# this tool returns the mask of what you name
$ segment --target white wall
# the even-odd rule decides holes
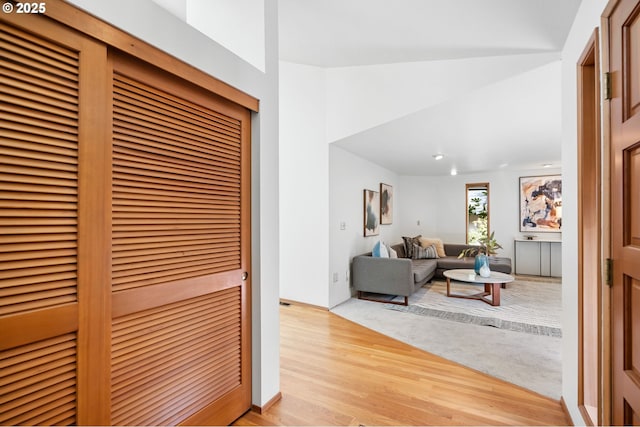
[[[278,68],[277,1],[264,3],[266,73],[261,72],[206,36],[189,26],[185,22],[150,0],[115,0],[105,1],[83,0],[71,0],[72,3],[94,15],[223,81],[255,97],[260,100],[260,113],[253,116],[252,125],[252,333],[253,355],[252,378],[253,404],[263,406],[279,392],[279,316],[278,293],[279,273],[278,118]]]
[[[426,177],[401,176],[399,180],[402,197],[400,200],[401,222],[400,234],[412,236],[420,234],[426,237],[439,237],[446,243],[465,243],[466,219],[466,183],[488,182],[490,186],[490,231],[495,231],[496,239],[503,247],[497,255],[514,258],[514,239],[524,236],[519,230],[519,176],[529,176],[561,174],[560,169],[541,168],[536,170],[513,171],[509,170],[465,175]],[[541,238],[562,240],[562,233],[533,233],[527,232],[526,235],[533,235]]]
[[[330,308],[350,298],[350,261],[353,256],[370,251],[378,239],[394,243],[400,238],[395,232],[399,222],[396,215],[395,224],[381,226],[381,235],[374,237],[363,237],[363,192],[365,188],[379,191],[380,182],[396,186],[397,178],[396,174],[327,143],[326,136],[326,93],[326,70],[316,67],[280,61],[280,198],[281,202],[280,235],[281,252],[280,275],[281,280],[280,293],[281,298]],[[340,230],[340,222],[345,222],[345,230]],[[398,215],[397,202],[394,214]],[[334,273],[338,279],[334,283]]]
[[[390,244],[400,242],[398,231],[401,220],[399,199],[400,197],[399,180],[396,174],[338,147],[330,146],[329,153],[329,176],[330,180],[329,191],[329,206],[330,268],[327,280],[329,287],[329,307],[333,307],[351,297],[350,280],[350,265],[352,257],[371,251],[378,239]],[[393,224],[380,226],[380,235],[364,237],[364,217],[363,210],[365,189],[380,191],[380,182],[394,186],[393,205],[394,215]],[[338,281],[333,283],[333,273],[338,274]],[[345,230],[341,229],[340,224],[345,223]]]
[[[583,420],[578,409],[578,285],[578,263],[577,256],[578,248],[577,211],[578,193],[577,170],[577,91],[576,64],[595,28],[600,26],[600,17],[608,0],[583,0],[581,4],[562,53],[563,58],[562,77],[562,112],[563,134],[562,153],[563,185],[563,217],[564,221],[563,242],[563,285],[562,289],[563,305],[563,398],[576,425],[584,425]]]
[[[328,273],[329,269],[329,237],[327,233],[329,213],[328,199],[329,189],[329,148],[326,142],[326,108],[325,71],[317,67],[280,62],[280,202],[282,207],[280,211],[280,297],[323,307],[329,307]]]
[[[260,70],[265,72],[265,38],[264,0],[245,0],[241,1],[233,0],[186,0],[186,20],[190,25],[239,56]]]
[[[153,1],[167,10],[183,21],[187,22],[187,0],[153,0]]]
[[[357,133],[472,92],[475,90],[556,61],[560,58],[557,53],[534,54],[471,58],[449,60],[332,68],[327,70],[328,88],[327,102],[328,142],[334,142]]]

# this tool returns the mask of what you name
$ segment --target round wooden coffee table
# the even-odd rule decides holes
[[[451,297],[481,300],[493,306],[500,306],[500,292],[501,286],[514,280],[514,277],[508,274],[491,271],[490,277],[482,277],[473,270],[469,269],[454,269],[447,270],[443,273],[447,280],[447,296]],[[484,285],[484,292],[469,295],[453,294],[450,291],[450,286],[451,280],[468,283],[476,285]],[[491,298],[487,298],[489,295]]]

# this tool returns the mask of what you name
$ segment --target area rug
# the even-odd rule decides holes
[[[510,330],[519,332],[556,337],[561,337],[561,283],[557,281],[532,281],[520,278],[508,284],[506,289],[501,289],[501,305],[494,307],[482,301],[476,300],[446,297],[446,281],[435,281],[425,286],[409,298],[409,306],[385,304],[386,309],[406,312],[418,315],[436,317],[440,319]],[[451,291],[457,294],[473,294],[482,290],[481,286],[452,282]]]
[[[413,314],[410,307],[424,300],[433,287],[428,285],[409,297],[409,308],[404,312],[400,306],[386,308],[389,304],[368,301],[352,298],[332,308],[332,312],[342,317],[431,353],[537,392],[554,399],[560,399],[562,392],[562,337],[526,333],[493,327],[442,319],[434,316]],[[502,299],[518,284],[529,282],[540,287],[534,289],[536,294],[544,296],[541,313],[529,316],[548,320],[537,320],[532,323],[552,327],[560,327],[549,319],[559,319],[561,315],[560,298],[561,285],[557,279],[552,283],[546,280],[516,275],[516,281],[501,292]],[[473,306],[462,313],[490,310],[491,306],[481,301],[470,301],[448,298],[446,302],[471,302]],[[502,312],[513,305],[502,304]],[[435,309],[443,311],[451,311],[441,307]],[[488,317],[498,318],[495,313]]]

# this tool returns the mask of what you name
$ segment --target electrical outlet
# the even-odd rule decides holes
[[[334,272],[333,275],[333,282],[336,283],[338,282],[339,278],[339,276],[337,272]]]
[[[421,223],[420,220],[417,220],[417,226],[420,226]]]
[[[342,221],[341,223],[340,221],[340,230],[346,230],[346,222]]]

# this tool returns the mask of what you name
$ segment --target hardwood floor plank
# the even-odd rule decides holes
[[[294,304],[281,307],[281,385],[282,399],[262,414],[250,411],[233,424],[240,426],[273,425],[534,425],[569,425],[560,402],[431,354],[363,327],[324,310]]]

